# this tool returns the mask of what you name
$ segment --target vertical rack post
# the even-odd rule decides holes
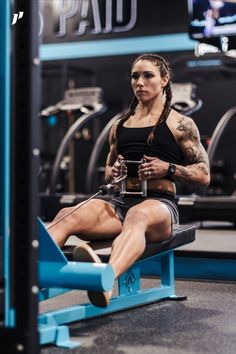
[[[38,312],[38,230],[37,226],[38,206],[38,178],[39,156],[39,128],[40,94],[40,63],[38,54],[39,48],[39,29],[38,0],[20,0],[4,1],[0,0],[1,8],[7,14],[8,24],[4,26],[8,33],[8,37],[3,46],[4,52],[10,45],[10,35],[11,33],[12,62],[10,67],[10,57],[4,59],[8,61],[8,71],[3,72],[6,87],[9,92],[5,91],[5,99],[9,107],[4,106],[3,114],[8,116],[11,146],[11,151],[6,158],[6,164],[10,165],[10,171],[8,175],[6,185],[11,184],[10,205],[10,211],[8,215],[6,210],[1,209],[1,218],[5,220],[8,233],[10,225],[10,238],[8,246],[4,248],[4,256],[11,268],[4,285],[10,283],[9,295],[6,299],[6,307],[9,300],[10,314],[6,319],[3,326],[0,330],[0,340],[4,354],[22,352],[20,353],[35,354],[39,353],[39,343],[37,322]],[[23,14],[12,27],[10,23],[11,16],[20,12]],[[9,116],[10,98],[11,96],[11,120]],[[7,226],[7,216],[10,220]]]
[[[6,326],[12,326],[14,322],[10,301],[10,237],[9,233],[10,225],[10,53],[11,46],[10,35],[10,1],[0,1],[0,45],[1,49],[0,54],[0,130],[0,191],[1,196],[0,201],[0,241],[1,245],[0,254],[1,273],[0,273],[2,285],[5,287],[1,297],[1,311],[3,311],[4,322]]]

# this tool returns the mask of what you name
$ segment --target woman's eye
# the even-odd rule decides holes
[[[138,80],[139,78],[139,74],[138,73],[134,73],[132,74],[131,75],[131,79]]]
[[[148,79],[153,77],[154,75],[151,73],[144,73],[144,77]]]
[[[155,76],[154,75],[154,74],[150,72],[145,72],[141,74],[134,72],[136,73],[132,73],[131,75],[131,79],[138,80],[139,80],[140,76],[144,78],[145,79],[149,79]]]

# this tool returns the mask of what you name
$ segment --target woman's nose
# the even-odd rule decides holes
[[[137,81],[137,85],[143,85],[143,76],[142,78],[141,74]]]

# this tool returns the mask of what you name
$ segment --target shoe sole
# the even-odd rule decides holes
[[[76,261],[85,262],[102,263],[100,259],[96,254],[91,247],[86,244],[83,244],[76,247],[73,253],[73,259]]]
[[[73,253],[73,258],[75,261],[86,262],[98,263],[102,263],[100,259],[96,254],[87,244],[82,244],[84,245],[77,246]],[[112,291],[106,292],[92,291],[88,291],[87,294],[90,301],[94,306],[100,307],[104,308],[108,306]]]

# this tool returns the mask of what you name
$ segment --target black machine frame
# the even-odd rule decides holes
[[[0,330],[0,336],[1,348],[5,354],[22,353],[39,353],[39,341],[37,327],[38,301],[38,272],[37,268],[38,252],[38,230],[37,226],[38,204],[37,198],[38,186],[39,144],[39,125],[38,121],[40,97],[40,62],[38,54],[39,49],[38,34],[38,11],[39,5],[38,0],[14,0],[13,7],[13,13],[24,12],[23,17],[12,30],[12,50],[13,56],[12,69],[13,75],[11,84],[14,89],[12,93],[13,108],[11,124],[11,218],[10,256],[11,260],[10,283],[10,303],[14,313],[14,319],[10,326],[3,326]]]

